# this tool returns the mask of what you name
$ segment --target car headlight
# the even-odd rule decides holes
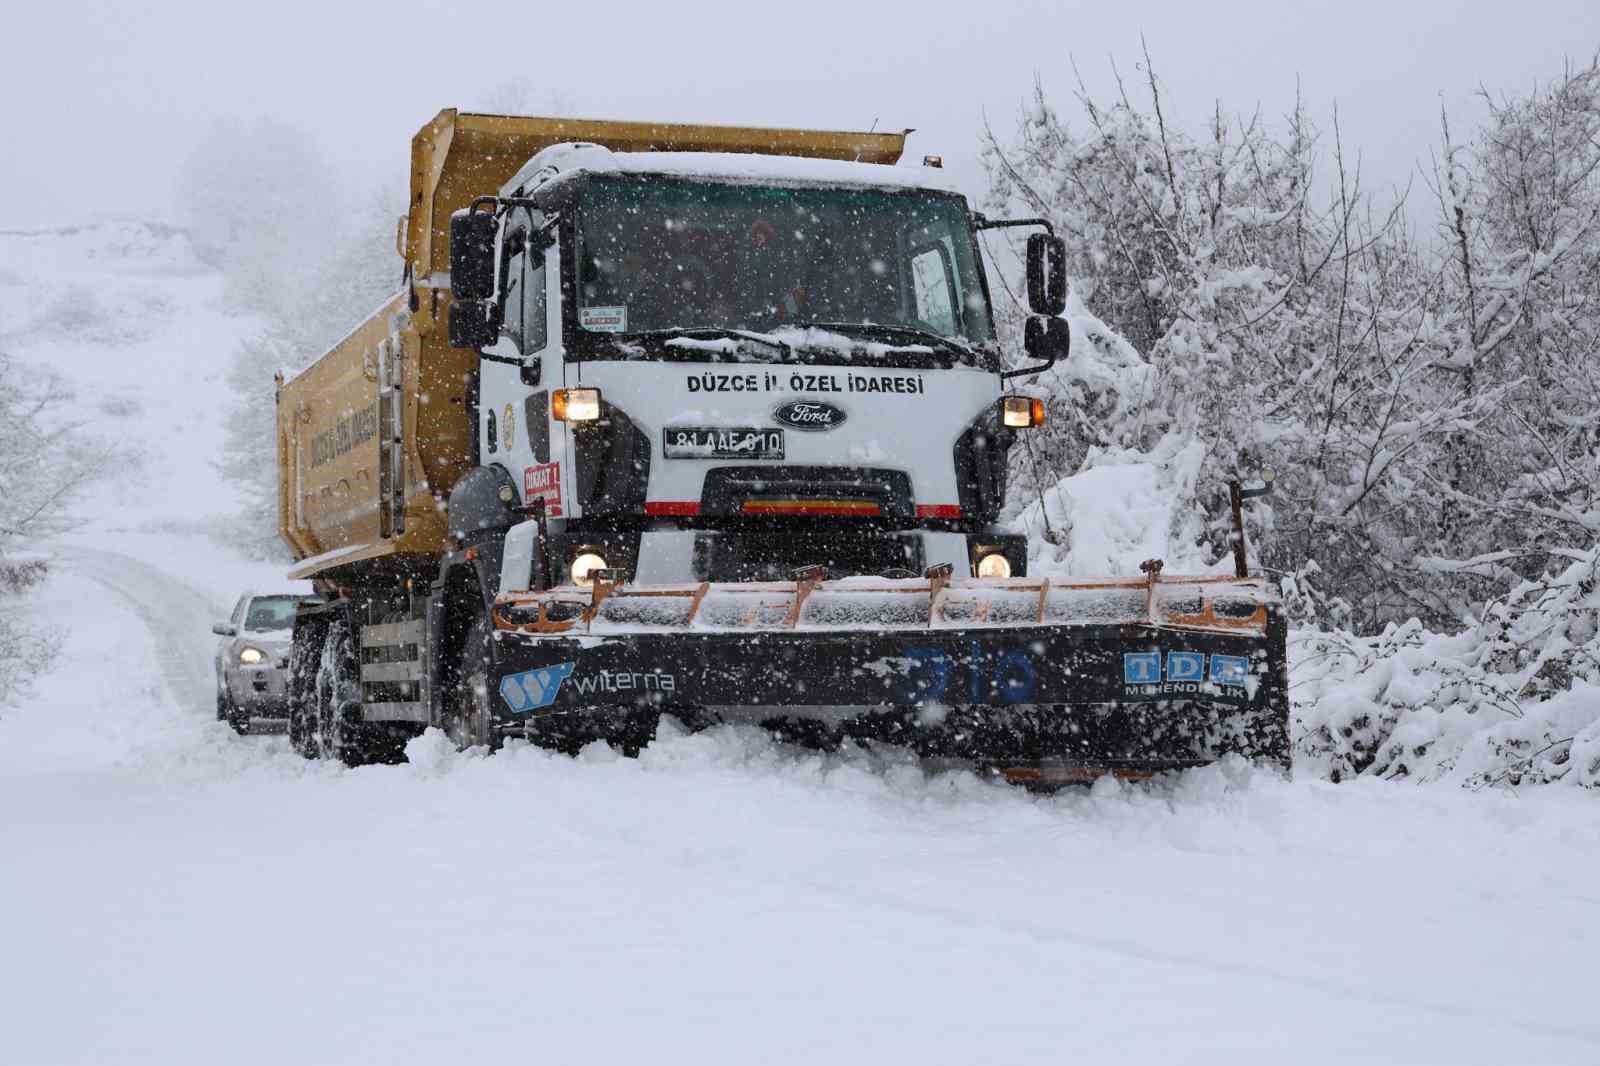
[[[1009,578],[1012,572],[1010,562],[1004,554],[997,552],[993,552],[983,555],[980,559],[977,566],[977,576],[981,578]]]
[[[261,650],[253,647],[245,647],[239,653],[239,662],[243,665],[255,665],[265,660],[266,656]]]
[[[552,414],[556,420],[572,422],[584,422],[597,421],[601,415],[601,397],[599,389],[591,388],[556,389],[552,395]]]
[[[592,571],[607,568],[607,562],[602,556],[592,551],[585,551],[579,553],[572,561],[570,572],[573,584],[583,587],[591,587],[593,583]]]

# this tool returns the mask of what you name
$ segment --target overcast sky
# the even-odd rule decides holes
[[[1568,57],[1585,62],[1600,45],[1600,0],[1530,0],[1454,3],[1444,0],[1343,0],[1336,2],[952,0],[710,4],[672,1],[448,3],[413,0],[258,0],[249,4],[50,1],[10,10],[0,42],[0,97],[8,102],[4,153],[0,155],[0,228],[57,225],[110,213],[166,217],[175,167],[202,128],[215,117],[267,115],[305,125],[357,186],[403,182],[409,136],[442,106],[480,107],[499,84],[518,77],[562,93],[576,114],[593,117],[918,130],[910,154],[939,153],[977,191],[977,135],[986,114],[997,129],[1010,130],[1037,74],[1064,113],[1071,101],[1073,60],[1097,94],[1111,91],[1110,62],[1137,78],[1142,32],[1180,120],[1197,129],[1218,98],[1229,108],[1281,115],[1292,103],[1297,83],[1324,125],[1337,101],[1347,142],[1362,150],[1369,179],[1379,188],[1403,182],[1436,137],[1441,99],[1466,130],[1483,114],[1473,90],[1518,91],[1550,79]]]

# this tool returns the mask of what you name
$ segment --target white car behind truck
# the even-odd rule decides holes
[[[288,654],[296,608],[312,599],[304,594],[247,592],[240,596],[227,620],[213,624],[212,632],[221,638],[214,656],[217,720],[228,723],[239,733],[282,730],[288,715],[286,682]]]

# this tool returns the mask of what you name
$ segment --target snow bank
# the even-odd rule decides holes
[[[1030,535],[1029,573],[1069,576],[1138,576],[1140,562],[1154,558],[1164,559],[1168,573],[1205,573],[1217,569],[1201,539],[1204,528],[1203,515],[1192,505],[1204,463],[1204,447],[1197,441],[1168,434],[1150,454],[1122,448],[1093,451],[1083,470],[1058,482],[1039,499],[1024,508],[1012,528]],[[1051,543],[1044,534],[1048,526],[1061,543]]]
[[[1356,774],[1458,782],[1470,786],[1556,783],[1600,787],[1600,547],[1543,581],[1525,582],[1464,633],[1445,636],[1429,633],[1414,621],[1369,638],[1319,630],[1296,631],[1291,640],[1292,688],[1296,718],[1297,769],[1339,780]]]
[[[1194,502],[1204,487],[1206,450],[1197,437],[1171,431],[1158,437],[1147,450],[1126,446],[1146,437],[1149,401],[1155,386],[1155,368],[1087,308],[1073,290],[1065,314],[1073,337],[1069,356],[1041,375],[1022,379],[1024,391],[1051,397],[1059,425],[1046,431],[1067,438],[1053,443],[1057,462],[1082,454],[1078,470],[1029,497],[1013,493],[1010,529],[1030,535],[1030,573],[1069,576],[1138,576],[1141,561],[1162,558],[1169,573],[1203,573],[1216,569],[1204,543],[1204,515]],[[1033,457],[1032,447],[1048,451],[1051,443],[1025,441],[1012,457],[1026,467]]]

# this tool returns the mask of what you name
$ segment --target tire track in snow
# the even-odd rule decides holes
[[[62,545],[54,553],[63,567],[97,582],[129,603],[151,634],[157,650],[157,666],[174,704],[186,711],[209,715],[214,713],[215,684],[211,659],[210,624],[227,612],[172,574],[120,553]]]
[[[1392,988],[1373,990],[1352,979],[1245,961],[1235,961],[1092,931],[1012,917],[1000,912],[977,912],[932,904],[887,891],[846,885],[827,880],[791,879],[790,885],[806,885],[823,897],[831,897],[864,914],[870,907],[932,919],[939,923],[998,936],[1011,937],[1024,946],[1054,943],[1132,960],[1156,967],[1221,975],[1252,981],[1296,987],[1311,994],[1375,1008],[1407,1009],[1455,1021],[1492,1021],[1530,1036],[1553,1036],[1589,1047],[1600,1042],[1600,1028],[1570,1022],[1562,1018],[1541,1018],[1491,1002],[1450,1001],[1434,995],[1396,994]]]

